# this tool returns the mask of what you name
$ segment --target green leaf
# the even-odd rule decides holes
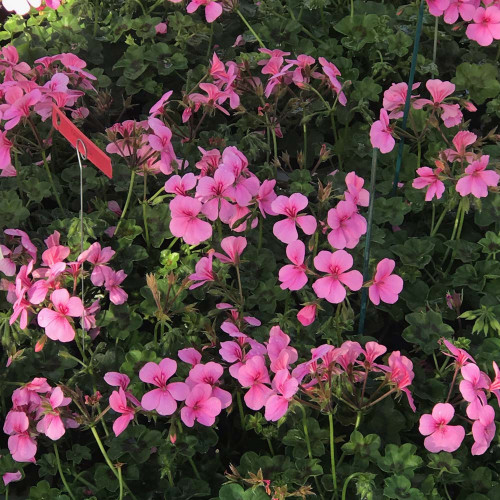
[[[481,65],[464,62],[459,65],[456,70],[456,77],[452,79],[458,90],[467,90],[470,95],[470,99],[477,104],[482,104],[487,99],[495,98],[500,92],[500,83],[498,80],[498,71],[496,67],[488,63],[481,64]]]
[[[407,341],[418,345],[426,354],[430,354],[439,349],[438,340],[443,337],[449,338],[453,335],[454,331],[452,327],[443,323],[441,314],[431,310],[407,314],[405,318],[410,325],[402,333],[403,338]]]
[[[421,466],[423,461],[419,456],[415,454],[417,447],[410,443],[406,443],[400,446],[392,444],[388,444],[385,449],[385,455],[379,459],[378,466],[384,471],[399,475],[403,475],[409,478],[413,477],[415,469]]]
[[[399,475],[395,475],[391,477],[386,479],[385,482],[384,495],[391,499],[401,500],[405,499],[418,500],[425,500],[425,496],[421,492],[415,488],[412,488],[410,480],[404,476]]]

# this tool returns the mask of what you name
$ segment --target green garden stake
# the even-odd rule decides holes
[[[408,83],[408,89],[405,103],[403,119],[401,128],[405,132],[410,108],[411,94],[415,74],[420,38],[422,29],[424,8],[425,6],[425,0],[421,0],[418,17],[411,64],[410,73]],[[398,148],[398,153],[394,178],[392,192],[393,197],[396,193],[401,166],[405,139],[401,137]]]
[[[363,281],[367,281],[368,279],[370,249],[371,243],[371,232],[374,208],[375,188],[376,175],[377,157],[378,149],[373,147],[370,182],[370,194],[367,227],[363,266]],[[368,296],[368,288],[363,288],[362,290],[360,314],[358,333],[363,335],[365,321]]]
[[[84,247],[84,220],[83,215],[84,211],[83,196],[83,168],[82,159],[87,160],[87,150],[85,144],[81,139],[77,139],[76,144],[76,150],[80,171],[80,183],[79,187],[80,191],[80,253],[83,253]],[[82,259],[81,266],[81,300],[84,304],[84,262]],[[84,325],[85,313],[84,307],[83,309],[81,321],[82,333],[82,349],[84,352],[85,346],[85,329]],[[80,144],[82,147],[82,152],[80,152]]]

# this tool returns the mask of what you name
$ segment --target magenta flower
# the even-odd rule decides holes
[[[384,154],[392,151],[395,145],[395,140],[392,134],[392,129],[389,123],[389,117],[386,110],[382,108],[380,111],[380,118],[372,124],[370,131],[370,140],[373,148],[377,148]]]
[[[444,13],[444,21],[448,24],[453,24],[458,20],[459,14],[463,21],[471,21],[473,18],[476,11],[479,6],[480,0],[451,0],[449,4]]]
[[[275,393],[268,398],[265,405],[265,419],[269,421],[277,421],[286,414],[290,402],[295,394],[298,390],[298,381],[290,375],[287,369],[284,369],[277,372],[272,382],[272,386]]]
[[[458,386],[464,400],[470,403],[467,408],[467,415],[473,419],[477,419],[481,413],[482,406],[487,404],[486,396],[484,390],[489,388],[490,384],[490,380],[479,368],[476,364],[470,363],[461,367],[461,374],[463,379]]]
[[[185,405],[181,410],[181,418],[184,424],[192,428],[196,419],[201,425],[210,426],[214,424],[216,416],[220,414],[222,407],[221,402],[218,398],[213,396],[211,386],[207,384],[201,383],[192,388],[185,400]]]
[[[206,92],[206,96],[199,93],[194,93],[189,95],[189,99],[196,104],[195,110],[198,110],[200,105],[204,105],[212,109],[217,109],[227,115],[231,114],[220,105],[228,98],[228,94],[224,91],[221,91],[217,86],[211,83],[200,83],[199,85],[200,89]],[[219,5],[214,2],[215,5]]]
[[[327,218],[328,225],[332,230],[328,235],[328,241],[335,249],[354,248],[359,242],[362,235],[366,233],[367,227],[366,219],[357,212],[357,206],[352,202],[344,200],[339,202],[335,208],[329,210]]]
[[[299,240],[297,240],[287,245],[286,252],[288,258],[293,264],[283,266],[279,272],[279,279],[282,283],[280,284],[281,289],[288,289],[293,291],[302,289],[307,283],[308,279],[306,274],[307,268],[304,263],[305,251],[305,246],[303,242]]]
[[[128,405],[126,395],[124,390],[120,387],[118,391],[113,391],[109,398],[109,404],[112,409],[121,415],[117,418],[113,424],[113,431],[116,436],[120,435],[134,418],[135,409]]]
[[[211,23],[221,15],[223,10],[222,5],[218,3],[213,0],[192,0],[187,6],[187,12],[192,13],[196,11],[200,6],[205,6],[205,17],[207,22]]]
[[[495,418],[495,414],[494,409],[490,406],[485,406],[485,410],[477,420],[475,420],[472,426],[472,432],[474,440],[475,441],[471,449],[471,455],[482,455],[489,447],[496,433]]]
[[[403,288],[403,281],[401,277],[392,273],[395,266],[395,261],[391,259],[385,258],[378,263],[375,275],[373,279],[373,283],[369,288],[369,298],[375,305],[379,305],[380,301],[390,304],[394,304],[398,300],[398,296]]]
[[[389,367],[386,369],[389,374],[389,381],[399,390],[406,393],[410,407],[415,412],[416,410],[411,393],[407,387],[411,384],[414,377],[413,364],[406,356],[401,356],[400,351],[393,351],[389,357],[388,361]]]
[[[452,405],[448,403],[439,403],[434,406],[431,414],[425,414],[420,417],[419,431],[422,435],[427,436],[424,441],[424,445],[427,450],[433,453],[437,453],[441,451],[452,452],[456,451],[460,446],[465,436],[465,431],[463,427],[459,425],[447,425],[453,418],[455,411]]]
[[[163,34],[167,33],[167,24],[163,22],[155,25],[155,30],[156,34]]]
[[[160,152],[161,156],[160,170],[166,175],[169,175],[173,170],[172,164],[176,162],[176,156],[171,142],[172,134],[171,130],[158,118],[153,117],[148,120],[149,127],[153,130],[154,134],[150,134],[148,137],[148,141],[151,148],[155,151]]]
[[[229,368],[229,372],[233,378],[237,378],[239,369],[243,366],[246,358],[240,344],[234,341],[225,341],[220,343],[219,354],[223,360],[229,363],[233,363]]]
[[[11,159],[10,155],[11,151],[12,143],[6,136],[7,132],[2,132],[0,129],[0,169],[3,169],[11,165]]]
[[[341,76],[341,74],[337,67],[332,63],[328,61],[324,57],[319,57],[318,60],[327,79],[327,81],[332,90],[337,94],[339,103],[344,106],[346,105],[347,101],[345,94],[342,91],[342,85],[336,77]]]
[[[307,207],[308,203],[307,197],[299,193],[294,193],[289,197],[283,196],[279,196],[272,202],[271,207],[274,212],[279,215],[285,215],[286,219],[276,222],[273,227],[273,232],[276,237],[284,243],[290,243],[298,239],[297,225],[308,235],[312,235],[316,231],[317,223],[315,218],[311,215],[301,215],[299,212]]]
[[[213,362],[208,362],[210,363],[202,364],[198,363],[190,370],[188,378],[186,380],[186,385],[191,388],[192,388],[199,384],[207,384],[211,386],[212,390],[212,396],[220,400],[222,409],[226,408],[231,405],[232,399],[231,393],[219,387],[220,383],[219,379],[223,374],[223,368],[220,364]]]
[[[189,196],[188,192],[196,186],[197,182],[196,176],[192,173],[188,173],[183,176],[175,175],[170,177],[165,183],[165,192],[183,196]]]
[[[375,363],[375,359],[381,356],[387,352],[387,348],[385,346],[378,343],[374,341],[370,341],[365,344],[364,351],[362,348],[362,353],[364,354],[365,358],[363,362],[359,361],[357,362],[366,368],[367,370],[380,371],[387,368],[386,366]]]
[[[181,401],[185,400],[189,392],[188,386],[182,382],[172,382],[167,384],[168,379],[174,375],[177,369],[177,362],[169,358],[165,358],[158,364],[151,362],[146,363],[141,369],[139,373],[139,377],[142,381],[156,386],[158,388],[144,394],[141,401],[141,406],[148,411],[156,410],[159,415],[171,415],[176,411],[177,407],[176,401]]]
[[[488,193],[488,186],[496,187],[500,179],[500,175],[493,170],[485,170],[489,162],[489,155],[482,155],[480,159],[473,162],[465,168],[465,176],[459,179],[456,185],[457,192],[463,197],[471,194],[477,198],[487,197]]]
[[[112,247],[106,247],[102,249],[100,243],[96,242],[78,256],[78,262],[86,261],[90,263],[94,266],[91,276],[91,281],[94,286],[102,286],[105,280],[105,276],[103,272],[104,264],[108,263],[115,254],[115,251],[110,248]],[[69,255],[69,248],[68,253]]]
[[[117,272],[106,266],[102,266],[101,270],[104,276],[104,285],[105,289],[109,292],[109,297],[111,302],[116,305],[120,305],[127,301],[128,295],[120,286],[127,276],[123,270],[120,270]]]
[[[356,175],[353,170],[346,175],[345,182],[348,190],[344,193],[346,201],[350,202],[356,205],[368,207],[369,203],[369,192],[363,188],[364,182],[365,182],[363,178]]]
[[[75,331],[68,319],[70,317],[80,317],[83,313],[83,305],[80,297],[70,297],[69,292],[65,289],[59,289],[52,292],[50,299],[55,309],[44,308],[40,311],[37,318],[39,326],[45,329],[46,336],[52,340],[58,340],[62,342],[68,342],[73,340],[75,336]]]
[[[256,199],[257,202],[262,215],[265,219],[266,214],[272,215],[276,215],[271,206],[273,201],[277,198],[274,188],[276,184],[276,180],[264,180],[260,186]]]
[[[117,372],[108,372],[104,375],[104,379],[107,384],[112,386],[121,388],[124,392],[127,399],[137,406],[140,406],[140,403],[134,395],[129,391],[127,391],[128,385],[130,384],[130,380],[128,376],[124,374]]]
[[[172,95],[173,91],[169,91],[165,93],[164,93],[160,100],[153,105],[149,112],[152,118],[153,117],[163,114],[165,110],[165,105],[168,101]]]
[[[3,474],[2,478],[5,486],[12,482],[18,481],[22,479],[22,474],[19,470],[15,472],[8,472]]]
[[[317,311],[317,304],[308,304],[301,309],[297,314],[297,318],[300,323],[304,326],[308,326],[313,323],[316,317]]]
[[[342,302],[346,296],[346,291],[344,285],[355,292],[360,289],[363,283],[363,278],[360,272],[355,270],[349,271],[353,264],[353,260],[352,256],[343,250],[339,250],[333,253],[328,251],[322,251],[314,258],[314,266],[319,271],[326,272],[327,276],[320,278],[314,282],[313,288],[317,296],[335,304]]]
[[[47,405],[43,405],[43,410],[44,415],[37,425],[37,431],[44,434],[52,440],[55,441],[62,437],[65,432],[65,427],[58,408],[66,406],[70,404],[72,398],[65,398],[60,387],[53,388],[53,390],[48,400],[46,400]]]
[[[391,119],[403,118],[403,111],[407,96],[408,86],[404,81],[400,83],[394,83],[384,92],[383,103],[383,107],[386,111],[390,112],[388,116]],[[417,89],[420,85],[420,83],[413,83],[412,90]],[[411,96],[411,100],[418,96]]]
[[[282,369],[288,369],[289,365],[295,363],[298,358],[298,354],[295,348],[290,346],[290,337],[281,330],[279,326],[273,326],[270,331],[269,341],[267,344],[267,353],[271,363],[270,369],[276,373]]]
[[[192,245],[196,245],[210,238],[212,234],[212,227],[208,222],[200,220],[198,217],[202,207],[202,203],[196,199],[184,196],[178,196],[170,202],[170,209],[172,217],[169,227],[173,235],[177,237],[182,237],[187,244]]]
[[[13,102],[6,110],[3,115],[2,119],[6,121],[4,128],[5,130],[9,130],[16,126],[22,118],[29,117],[31,112],[31,108],[42,99],[42,95],[39,89],[35,89],[20,97]]]
[[[247,241],[245,237],[235,237],[231,236],[223,239],[221,243],[221,248],[225,251],[227,255],[216,252],[214,254],[221,262],[231,264],[238,266],[240,262],[240,257],[247,245]]]
[[[445,191],[445,186],[439,177],[442,171],[439,167],[433,170],[429,167],[425,166],[417,169],[416,171],[419,177],[414,179],[412,185],[414,189],[422,189],[427,188],[425,197],[425,201],[431,201],[433,198],[440,199]]]
[[[209,219],[214,221],[219,217],[223,223],[227,223],[235,213],[235,207],[226,198],[232,199],[233,183],[236,181],[234,175],[227,169],[219,169],[215,171],[213,178],[206,175],[200,179],[198,185],[196,195],[203,203],[202,213]]]
[[[476,363],[472,357],[468,352],[463,349],[458,348],[451,343],[447,340],[443,338],[442,341],[451,353],[444,352],[445,355],[454,358],[456,367],[461,368],[466,365],[470,360],[472,363]]]
[[[18,462],[35,462],[35,455],[37,450],[37,446],[35,440],[31,436],[28,429],[29,427],[29,419],[25,412],[17,411],[10,411],[7,415],[3,427],[4,433],[9,435],[8,443],[8,447],[13,459]]]
[[[195,267],[195,272],[189,276],[189,279],[197,282],[192,284],[189,288],[191,290],[197,288],[210,281],[215,281],[216,277],[215,272],[214,274],[212,265],[213,255],[213,250],[211,250],[206,257],[201,258],[197,263]]]
[[[253,356],[244,365],[240,367],[237,374],[237,378],[242,387],[249,388],[244,397],[245,402],[248,407],[253,410],[260,410],[265,404],[268,398],[272,394],[272,390],[266,385],[271,383],[265,362],[263,356]]]
[[[457,160],[464,161],[471,163],[474,159],[475,155],[471,152],[466,152],[466,148],[471,145],[475,143],[477,139],[477,135],[471,132],[463,130],[458,132],[452,140],[455,150],[451,149],[446,149],[444,152],[447,160],[453,162]]]
[[[476,9],[473,18],[473,22],[467,26],[466,34],[469,39],[474,40],[481,46],[487,46],[492,44],[493,40],[500,40],[500,10],[496,5],[492,5],[486,8],[480,7]]]
[[[185,348],[178,351],[178,356],[182,361],[191,365],[194,366],[201,362],[202,356],[196,349],[192,348]]]

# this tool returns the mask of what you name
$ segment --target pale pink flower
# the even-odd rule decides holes
[[[500,179],[500,175],[493,170],[485,170],[489,162],[489,155],[483,155],[477,160],[473,162],[465,168],[465,176],[459,179],[456,185],[457,192],[463,197],[471,194],[477,198],[480,198],[488,196],[488,186],[496,187]]]
[[[91,281],[94,286],[103,286],[105,279],[105,274],[103,271],[106,266],[103,264],[107,264],[115,254],[115,251],[110,247],[101,248],[100,242],[95,242],[86,250],[80,254],[77,260],[80,262],[86,261],[94,265],[91,276]]]
[[[58,340],[62,342],[68,342],[73,340],[75,336],[75,331],[68,318],[71,317],[80,317],[83,313],[83,305],[80,297],[70,297],[69,292],[65,289],[59,289],[52,292],[50,299],[55,309],[44,308],[40,311],[37,318],[39,326],[45,329],[46,336],[52,340]]]
[[[11,482],[13,482],[18,481],[22,479],[22,474],[19,470],[15,472],[8,472],[3,474],[2,478],[5,486],[6,486]]]
[[[244,206],[236,205],[236,210],[231,218],[228,223],[230,228],[235,232],[240,233],[246,231],[247,227],[247,222],[251,219],[247,216],[251,215],[250,210]],[[258,224],[258,217],[252,217],[250,226],[253,230]],[[243,222],[240,221],[243,220]]]
[[[448,7],[450,3],[450,0],[426,0],[428,5],[430,14],[431,14],[436,17],[440,17],[443,13]]]
[[[247,360],[245,364],[238,369],[237,378],[242,387],[249,388],[244,397],[245,402],[248,407],[253,410],[260,410],[265,404],[268,398],[272,394],[272,390],[266,385],[271,383],[265,361],[262,356],[254,356]]]
[[[363,188],[364,182],[365,182],[363,178],[356,175],[353,170],[346,175],[345,182],[348,190],[344,193],[346,201],[348,201],[356,205],[367,207],[369,206],[369,192]]]
[[[467,415],[473,419],[477,419],[481,413],[481,407],[487,404],[486,395],[484,390],[489,388],[490,384],[490,380],[479,368],[476,364],[470,363],[461,367],[461,374],[463,378],[459,385],[459,389],[462,396],[469,403],[467,410]]]
[[[120,305],[127,301],[128,295],[120,286],[127,276],[123,270],[120,270],[117,272],[106,266],[102,266],[102,270],[104,277],[104,285],[105,289],[109,292],[109,297],[111,302],[116,305]]]
[[[266,348],[269,359],[271,362],[270,369],[275,373],[282,369],[288,369],[290,365],[296,362],[298,358],[298,354],[295,348],[290,346],[290,337],[284,332],[283,332],[279,326],[273,326],[270,331],[269,341],[267,344]]]
[[[375,363],[375,359],[381,356],[387,352],[387,348],[385,346],[378,343],[374,341],[370,341],[365,344],[365,348],[361,350],[365,357],[364,361],[358,361],[359,364],[363,366],[368,370],[379,371],[382,369],[387,368],[386,366]]]
[[[391,119],[395,119],[402,118],[404,114],[403,111],[406,101],[408,88],[408,84],[404,82],[399,83],[394,83],[384,92],[383,103],[383,107],[386,111],[390,112],[388,116]],[[417,89],[420,85],[420,83],[413,83],[412,90]],[[410,100],[414,99],[418,96],[411,96]]]
[[[214,424],[216,416],[220,414],[222,408],[221,401],[213,395],[212,387],[207,384],[201,383],[192,388],[185,400],[185,405],[181,410],[181,419],[186,426],[193,427],[195,421],[198,421],[201,425],[210,426]]]
[[[366,219],[359,214],[356,205],[350,201],[344,200],[339,202],[335,208],[329,210],[327,218],[328,225],[332,230],[328,235],[328,241],[335,249],[354,248],[359,242],[362,235],[366,233],[367,227]]]
[[[32,7],[37,8],[41,6],[41,0],[2,0],[2,4],[4,8],[8,11],[13,11],[19,15],[25,15],[29,13]]]
[[[297,318],[300,323],[304,326],[308,326],[314,322],[316,317],[317,311],[317,304],[309,304],[303,307],[297,314]]]
[[[196,186],[197,182],[196,176],[192,173],[188,173],[183,176],[175,175],[171,176],[165,183],[165,192],[183,196],[188,196],[188,192]]]
[[[472,20],[477,8],[479,7],[480,1],[478,0],[451,0],[449,4],[444,13],[444,21],[448,24],[453,24],[458,20],[459,14],[463,21],[470,21]]]
[[[8,447],[13,459],[18,462],[35,462],[35,455],[37,450],[37,446],[35,440],[31,436],[29,432],[29,421],[28,417],[24,412],[18,411],[10,411],[5,418],[3,430],[5,434],[9,434]]]
[[[276,184],[276,179],[269,180],[265,179],[262,183],[259,188],[258,195],[257,193],[256,200],[262,215],[265,219],[266,214],[273,215],[277,215],[272,209],[272,203],[277,197],[274,188]]]
[[[450,353],[443,352],[447,356],[455,358],[455,364],[457,368],[461,368],[470,362],[475,363],[474,359],[472,357],[468,352],[463,349],[457,347],[447,340],[443,338],[441,340],[445,345],[450,352]]]
[[[104,379],[107,384],[113,386],[123,389],[126,398],[130,401],[135,405],[139,407],[140,403],[134,395],[129,391],[127,391],[128,385],[130,384],[130,380],[128,376],[124,374],[117,372],[108,372],[104,375]]]
[[[237,378],[239,369],[243,366],[246,358],[240,344],[234,341],[222,341],[220,345],[219,353],[222,359],[227,362],[232,364],[229,368],[229,372],[233,378]]]
[[[163,34],[167,33],[167,24],[164,22],[162,22],[155,25],[155,30],[156,34]]]
[[[318,60],[332,90],[337,94],[339,103],[344,106],[346,105],[347,101],[346,97],[342,89],[342,85],[336,77],[341,76],[341,74],[337,67],[332,63],[328,61],[324,57],[319,57]]]
[[[215,281],[216,277],[215,273],[213,271],[212,262],[214,253],[212,249],[206,257],[202,257],[197,263],[195,267],[195,272],[189,276],[189,279],[197,282],[192,284],[189,288],[191,290],[199,287],[210,281]]]
[[[293,398],[294,394],[298,391],[298,381],[288,373],[288,369],[282,369],[277,372],[272,382],[272,386],[274,393],[267,400],[265,404],[265,419],[269,421],[277,421],[286,414],[290,402]]]
[[[282,283],[280,284],[281,289],[288,289],[293,291],[302,289],[307,283],[308,279],[306,274],[307,268],[304,263],[305,253],[305,246],[303,242],[299,240],[297,240],[287,245],[286,254],[292,264],[286,265],[281,268],[279,272],[279,279]]]
[[[164,94],[163,95],[158,102],[153,105],[149,112],[149,114],[153,117],[163,114],[163,113],[165,109],[165,104],[167,103],[173,92],[174,91],[169,91]]]
[[[124,390],[120,387],[118,391],[113,391],[109,398],[109,404],[112,409],[121,415],[114,421],[113,426],[113,431],[116,436],[120,435],[134,418],[135,413],[135,409],[128,405],[127,398]]]
[[[200,352],[193,348],[185,348],[178,351],[178,357],[183,361],[194,366],[201,362],[202,356]]]
[[[395,261],[391,259],[385,258],[378,263],[375,275],[373,279],[373,283],[369,288],[369,298],[375,305],[379,305],[380,301],[390,304],[397,302],[399,293],[403,290],[403,281],[401,277],[395,274],[391,274],[395,266]]]
[[[276,214],[285,215],[286,219],[276,222],[273,227],[273,232],[276,237],[284,243],[290,243],[298,239],[298,235],[296,225],[299,225],[306,235],[312,235],[316,231],[317,223],[315,218],[311,215],[301,215],[300,211],[306,208],[308,204],[307,197],[299,193],[294,193],[289,197],[283,196],[279,196],[272,202],[271,207]]]
[[[211,23],[221,15],[223,10],[222,5],[213,0],[192,0],[187,6],[187,12],[192,13],[196,11],[200,6],[205,6],[205,17],[207,22]]]
[[[0,169],[3,169],[11,164],[11,158],[10,154],[12,145],[12,143],[6,136],[7,132],[0,131]]]
[[[28,406],[30,411],[38,407],[41,402],[41,398],[39,394],[50,392],[51,388],[47,382],[46,378],[35,377],[32,381],[15,390],[12,395],[12,402],[15,407]]]
[[[37,88],[20,97],[13,102],[6,110],[3,115],[2,119],[6,121],[4,128],[6,130],[10,130],[18,124],[22,118],[29,117],[32,110],[31,108],[42,99],[42,94]]]
[[[44,416],[38,423],[36,428],[38,432],[43,433],[52,440],[55,441],[61,438],[65,432],[65,427],[60,412],[59,408],[69,405],[72,399],[64,397],[61,387],[55,387],[52,392],[49,399],[45,401],[46,404],[42,405],[41,409]]]
[[[414,377],[413,364],[410,359],[405,356],[401,356],[400,351],[393,351],[389,357],[388,361],[389,367],[385,369],[389,374],[389,381],[397,387],[397,389],[406,393],[410,407],[415,413],[416,409],[410,390],[407,388],[411,384]]]
[[[220,400],[222,409],[229,407],[232,401],[231,393],[219,387],[220,383],[219,379],[223,374],[223,367],[219,364],[214,362],[210,362],[205,364],[198,363],[190,370],[189,375],[185,382],[188,387],[192,388],[199,384],[207,384],[211,386],[212,390],[212,396]]]
[[[223,239],[221,243],[221,248],[225,251],[227,255],[216,252],[214,254],[221,262],[231,264],[238,266],[240,261],[240,257],[247,245],[247,241],[245,237],[235,237],[231,236]]]
[[[159,415],[171,415],[176,411],[177,407],[176,401],[184,401],[189,393],[189,388],[184,382],[172,382],[167,384],[168,379],[174,375],[177,369],[177,365],[176,361],[169,358],[165,358],[158,364],[151,362],[146,363],[141,369],[139,373],[139,377],[142,381],[156,386],[158,388],[144,394],[141,401],[141,406],[148,411],[156,410]]]
[[[189,95],[189,99],[196,104],[195,110],[198,110],[200,105],[204,105],[212,109],[217,109],[227,115],[231,114],[220,105],[225,102],[228,97],[227,92],[220,90],[216,85],[209,83],[200,83],[199,85],[200,89],[206,92],[206,96],[199,93],[194,93]],[[211,0],[210,1],[215,5],[219,5]]]
[[[152,116],[148,121],[149,126],[153,130],[154,134],[150,134],[148,137],[149,144],[152,149],[161,153],[161,160],[160,169],[165,175],[169,175],[173,170],[172,163],[176,161],[176,156],[171,142],[172,134],[171,130],[160,120]]]
[[[496,6],[491,6],[485,8],[481,7],[477,8],[474,14],[473,19],[474,23],[469,24],[467,27],[466,34],[469,39],[474,40],[481,46],[487,46],[492,44],[493,40],[500,40],[500,9]]]
[[[228,223],[235,211],[235,207],[226,198],[232,199],[233,183],[236,181],[234,175],[226,169],[219,169],[215,171],[213,178],[208,176],[201,177],[199,181],[196,193],[196,197],[203,202],[202,212],[210,220],[215,221],[218,217],[223,223]]]
[[[392,134],[392,129],[389,123],[389,117],[386,110],[382,108],[380,111],[380,118],[372,124],[370,131],[370,140],[373,148],[377,148],[384,154],[393,151],[395,144],[395,140]]]
[[[319,298],[324,298],[329,302],[334,304],[342,302],[346,296],[346,291],[344,285],[355,292],[360,289],[363,283],[363,278],[360,272],[355,270],[349,271],[353,264],[353,260],[352,256],[343,250],[339,250],[333,253],[328,251],[322,251],[314,258],[314,266],[319,271],[326,272],[327,276],[320,278],[314,282],[313,287],[316,294]]]
[[[187,244],[192,245],[196,245],[210,238],[212,234],[212,227],[208,222],[200,220],[198,216],[201,211],[202,203],[196,199],[184,196],[176,196],[170,203],[170,209],[172,217],[170,224],[170,229],[173,235],[177,237],[182,237]]]
[[[471,152],[466,152],[466,148],[471,145],[475,143],[477,139],[477,135],[471,132],[463,130],[465,131],[459,131],[455,136],[452,141],[456,150],[450,149],[443,150],[447,160],[453,162],[458,160],[465,161],[470,164],[474,159],[475,155]]]
[[[442,169],[438,167],[433,170],[429,167],[426,166],[418,168],[416,171],[419,176],[413,180],[412,187],[416,189],[422,189],[427,188],[425,197],[425,201],[431,201],[433,198],[440,199],[445,191],[445,185],[440,179],[439,175],[442,173]]]
[[[448,425],[454,415],[455,411],[452,405],[448,403],[439,403],[434,406],[431,414],[423,414],[420,419],[419,431],[422,435],[427,436],[424,441],[424,445],[427,450],[433,453],[437,453],[441,451],[452,452],[456,451],[460,446],[465,436],[465,431],[463,427],[459,425]]]

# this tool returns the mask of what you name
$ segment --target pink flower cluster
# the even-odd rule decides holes
[[[45,378],[34,378],[32,381],[15,390],[12,395],[12,408],[7,415],[4,424],[3,430],[9,436],[8,443],[9,450],[14,460],[20,462],[35,462],[35,456],[37,449],[36,437],[40,434],[44,434],[53,441],[60,439],[65,434],[66,428],[75,428],[79,426],[71,412],[67,407],[71,402],[71,398],[65,397],[60,387],[51,388]]]
[[[476,154],[471,151],[467,151],[468,147],[474,144],[477,140],[476,134],[464,130],[458,132],[453,139],[454,150],[450,148],[443,151],[438,155],[444,160],[437,160],[435,170],[425,166],[417,169],[418,176],[413,182],[412,186],[417,189],[426,189],[425,201],[430,201],[435,197],[440,200],[445,190],[444,181],[449,180],[455,184],[456,191],[463,197],[471,194],[477,198],[488,197],[488,188],[497,186],[500,179],[500,175],[495,171],[486,169],[489,162],[489,155]],[[451,174],[459,167],[461,173],[458,180]],[[447,162],[451,163],[451,169]]]
[[[61,4],[63,0],[2,0],[2,6],[8,11],[14,12],[19,15],[25,15],[29,13],[32,7],[40,11],[48,7],[53,9],[57,9]]]
[[[20,122],[33,124],[33,118],[36,113],[44,122],[51,116],[53,104],[64,110],[71,110],[74,118],[84,117],[88,115],[88,109],[77,106],[79,98],[83,96],[87,90],[95,90],[91,82],[97,78],[90,73],[84,70],[87,63],[73,54],[67,53],[44,57],[35,61],[33,69],[26,62],[19,62],[19,56],[15,47],[10,45],[0,48],[0,75],[4,75],[0,86],[0,176],[15,176],[16,172],[11,162],[11,156],[10,152],[13,144],[8,135]]]
[[[75,336],[74,318],[82,318],[82,328],[90,332],[92,338],[99,334],[99,330],[96,326],[96,316],[100,310],[100,299],[90,300],[89,305],[85,307],[79,297],[75,296],[78,283],[82,275],[82,265],[87,262],[93,268],[89,279],[94,287],[102,287],[108,292],[110,301],[116,305],[123,304],[127,299],[127,294],[120,286],[127,275],[122,271],[115,272],[108,264],[115,252],[109,247],[103,248],[96,242],[78,256],[76,261],[66,261],[72,252],[70,248],[60,244],[60,234],[56,231],[44,241],[47,248],[41,255],[41,267],[35,268],[37,260],[37,250],[26,233],[17,229],[8,229],[4,231],[6,238],[5,245],[0,245],[3,258],[0,262],[0,271],[9,277],[15,277],[15,281],[2,280],[2,288],[7,290],[7,299],[13,306],[13,313],[10,319],[10,325],[20,318],[20,328],[25,330],[30,322],[30,315],[36,315],[39,327],[44,328],[46,337],[63,342],[71,342]],[[35,348],[38,352],[43,348],[46,338],[42,337]]]
[[[396,125],[389,123],[391,119],[395,120],[402,117],[409,86],[405,83],[394,84],[384,92],[383,107],[380,111],[380,118],[371,125],[370,138],[372,146],[379,149],[383,154],[391,152],[395,145],[394,130]],[[446,101],[455,90],[455,85],[450,82],[435,79],[426,81],[426,87],[431,95],[431,99],[422,98],[418,95],[412,95],[410,99],[411,105],[414,109],[427,108],[431,113],[431,117],[441,118],[446,128],[450,128],[459,124],[463,121],[463,115],[459,104]],[[470,111],[477,110],[471,102],[463,102],[464,107]],[[412,91],[420,87],[420,83],[414,83]]]
[[[500,371],[497,364],[493,362],[495,376],[492,381],[485,372],[481,371],[470,354],[454,345],[445,339],[442,340],[449,352],[444,354],[453,358],[454,375],[449,394],[450,397],[459,372],[461,376],[459,389],[462,399],[456,403],[466,402],[466,417],[472,425],[472,434],[474,441],[471,450],[472,455],[482,455],[489,447],[495,435],[496,429],[494,408],[488,404],[487,394],[494,394],[500,403]],[[419,430],[422,435],[427,436],[424,441],[425,448],[434,453],[441,451],[453,452],[459,448],[465,437],[465,428],[461,425],[449,425],[455,414],[455,407],[447,401],[446,403],[437,403],[430,414],[421,415]]]
[[[449,24],[453,24],[457,22],[459,18],[463,21],[467,23],[466,36],[470,39],[475,41],[482,46],[488,46],[492,44],[494,40],[500,40],[500,9],[497,2],[493,0],[460,0],[427,0],[429,11],[433,16],[438,17],[443,16],[445,23]]]

